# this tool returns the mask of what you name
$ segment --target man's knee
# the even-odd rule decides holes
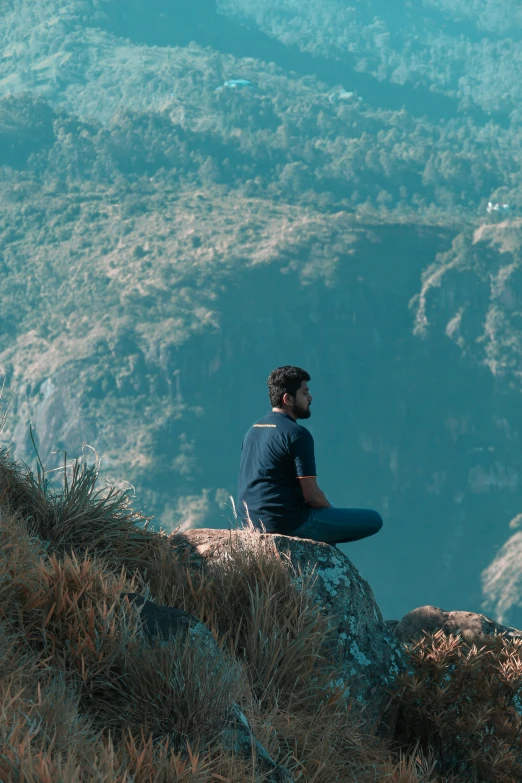
[[[373,520],[374,532],[375,534],[379,532],[382,528],[383,526],[383,522],[382,518],[378,512],[374,511],[373,514]]]

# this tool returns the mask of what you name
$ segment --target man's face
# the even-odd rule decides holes
[[[302,381],[301,386],[296,393],[295,397],[291,395],[288,395],[288,404],[291,408],[293,415],[298,419],[308,419],[311,415],[311,411],[310,406],[312,398],[309,392],[308,384],[306,381]]]

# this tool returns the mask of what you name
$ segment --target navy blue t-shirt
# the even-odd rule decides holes
[[[246,522],[245,502],[248,507],[248,513],[255,527],[260,529],[259,520],[263,523],[267,533],[289,534],[307,520],[311,509],[305,502],[298,477],[316,477],[316,471],[313,437],[310,432],[285,413],[271,411],[250,427],[243,440],[239,475],[237,509],[242,521]]]

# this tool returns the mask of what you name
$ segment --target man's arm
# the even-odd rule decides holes
[[[311,476],[309,477],[298,477],[305,501],[309,505],[314,508],[326,508],[333,507],[317,484],[317,480],[315,476]]]

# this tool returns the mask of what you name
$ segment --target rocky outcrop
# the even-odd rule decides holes
[[[498,623],[482,614],[464,611],[446,611],[434,606],[427,605],[413,610],[407,614],[399,621],[388,621],[387,625],[402,643],[411,643],[421,639],[425,632],[432,634],[442,629],[446,635],[455,635],[460,634],[464,641],[472,643],[478,642],[485,637],[499,634],[507,639],[522,638],[522,631]]]
[[[295,582],[301,583],[315,568],[316,579],[315,588],[318,600],[331,620],[331,627],[336,630],[327,653],[342,670],[345,696],[360,703],[371,722],[383,717],[389,696],[387,688],[392,687],[395,675],[405,667],[404,654],[394,635],[386,626],[370,586],[361,576],[348,557],[335,547],[310,540],[270,534],[258,534],[263,539],[269,539],[280,553],[288,558],[293,568]],[[224,559],[231,544],[247,546],[252,534],[242,530],[197,529],[188,531],[181,536],[182,543],[190,549],[192,558],[200,556],[203,568],[206,563]]]
[[[134,593],[127,593],[127,598],[136,606],[141,607],[140,615],[145,636],[153,644],[160,643],[180,634],[190,634],[192,643],[199,645],[207,656],[219,658],[222,654],[210,630],[194,616],[182,609],[155,604]],[[276,763],[265,748],[256,738],[250,727],[246,717],[237,703],[233,703],[225,720],[225,724],[220,736],[222,746],[236,755],[249,760],[255,751],[256,765],[260,772],[269,774],[267,779],[273,783],[292,783],[292,777],[286,768]]]
[[[193,615],[179,608],[162,606],[150,601],[135,593],[124,593],[123,597],[127,597],[135,606],[140,607],[140,617],[145,635],[150,642],[165,641],[182,633],[186,633],[193,629],[197,629],[200,625],[204,636],[210,637],[215,645],[211,631]]]

